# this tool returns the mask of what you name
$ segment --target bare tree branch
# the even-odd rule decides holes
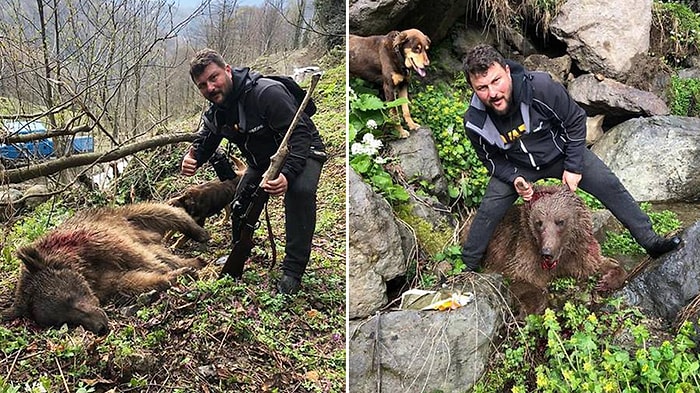
[[[110,151],[106,153],[89,153],[71,156],[45,162],[27,167],[6,170],[0,174],[0,184],[17,183],[43,176],[47,176],[65,169],[85,165],[113,161],[141,151],[157,147],[183,142],[192,142],[197,134],[191,133],[182,134],[160,135],[143,141],[132,143]]]

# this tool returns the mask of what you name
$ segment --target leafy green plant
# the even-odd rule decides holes
[[[521,331],[510,337],[504,344],[497,363],[473,388],[472,392],[546,392],[696,392],[700,382],[698,375],[700,360],[693,350],[695,345],[691,339],[694,334],[692,324],[686,322],[673,340],[666,340],[655,346],[650,340],[650,332],[642,323],[640,315],[633,309],[617,308],[609,313],[596,314],[584,306],[567,303],[558,313],[548,308],[543,315],[530,315]],[[624,348],[613,342],[614,333],[620,329],[627,331],[634,339],[636,348]]]
[[[462,198],[466,207],[477,207],[483,197],[488,180],[488,172],[478,158],[466,134],[463,124],[463,116],[468,106],[465,90],[454,90],[450,87],[429,85],[413,95],[413,114],[419,123],[429,127],[432,131],[448,184],[448,192],[451,198],[456,199]],[[466,86],[465,78],[461,73],[456,76],[455,86]]]
[[[607,256],[624,255],[644,255],[646,252],[632,237],[628,229],[620,233],[606,232],[606,241],[601,246],[602,253]],[[640,204],[641,209],[649,215],[654,231],[663,236],[668,234],[680,228],[681,224],[675,213],[668,211],[655,212],[651,210],[651,205],[645,202]]]
[[[390,103],[384,103],[376,95],[365,93],[356,94],[351,90],[350,97],[349,134],[348,140],[351,144],[350,153],[350,166],[377,192],[384,196],[386,200],[393,204],[407,201],[409,196],[406,190],[395,183],[391,176],[382,166],[390,161],[380,155],[380,151],[384,143],[376,137],[383,134],[382,130],[385,125],[392,124],[387,115],[387,111],[390,107],[398,105],[403,101],[398,100]]]
[[[671,115],[696,117],[700,116],[700,79],[696,78],[680,78],[676,75],[672,76],[669,88],[669,103]]]
[[[452,266],[452,269],[450,273],[454,275],[464,272],[466,268],[466,266],[461,258],[461,246],[457,245],[453,245],[444,248],[444,250],[436,254],[434,258],[436,262],[448,261]]]
[[[659,55],[663,56],[670,65],[681,65],[689,57],[698,53],[698,45],[700,42],[700,16],[693,12],[687,5],[676,2],[664,2],[654,1],[652,11],[652,40],[661,52]]]

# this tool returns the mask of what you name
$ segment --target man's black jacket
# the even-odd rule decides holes
[[[249,167],[258,170],[265,170],[269,166],[270,158],[277,150],[298,108],[298,102],[286,89],[282,83],[263,77],[259,73],[251,71],[247,68],[236,68],[232,70],[233,82],[233,90],[222,105],[211,104],[210,108],[202,115],[202,120],[198,134],[193,144],[195,151],[194,155],[199,167],[210,158],[224,137],[237,146],[243,155]],[[289,140],[289,155],[281,171],[291,184],[303,169],[307,158],[319,156],[318,152],[324,152],[325,147],[313,122],[306,114],[302,115]]]
[[[491,175],[502,181],[512,184],[516,177],[521,176],[518,168],[531,168],[539,170],[564,157],[564,169],[573,173],[582,174],[583,164],[582,153],[585,148],[586,124],[586,112],[573,101],[564,87],[553,80],[547,73],[526,71],[520,64],[508,61],[513,84],[521,83],[519,101],[510,104],[519,107],[526,129],[525,133],[512,143],[504,143],[484,105],[474,93],[469,108],[464,116],[464,125],[468,136],[478,156]]]

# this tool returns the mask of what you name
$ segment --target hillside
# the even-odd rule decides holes
[[[314,95],[319,111],[313,118],[326,143],[330,157],[323,170],[318,192],[318,216],[311,261],[302,282],[302,291],[294,297],[275,296],[272,290],[279,275],[280,259],[284,252],[283,209],[279,197],[272,200],[270,210],[277,248],[277,264],[270,270],[270,248],[262,225],[256,233],[252,261],[247,266],[242,280],[217,279],[220,267],[209,265],[200,271],[198,277],[183,277],[170,289],[154,296],[129,299],[105,306],[112,332],[104,337],[98,337],[82,328],[43,329],[26,319],[0,323],[0,392],[125,392],[225,392],[345,392],[345,59],[339,56],[326,71]],[[14,253],[16,248],[38,237],[78,210],[89,206],[118,205],[147,199],[164,200],[190,184],[202,182],[213,177],[213,171],[200,171],[196,177],[186,179],[177,174],[179,161],[188,145],[184,143],[138,154],[122,175],[117,185],[106,193],[79,191],[55,197],[3,229],[0,275],[0,305],[4,310],[11,302],[20,264]],[[205,247],[190,241],[184,249],[176,252],[212,261],[229,251],[230,225],[211,217],[205,227],[213,237]]]

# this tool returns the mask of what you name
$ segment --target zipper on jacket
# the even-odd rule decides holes
[[[540,169],[538,165],[536,163],[533,156],[532,155],[528,150],[524,144],[520,138],[518,141],[520,144],[522,151],[528,155],[531,165],[537,170],[539,170]]]
[[[254,155],[248,147],[248,143],[250,138],[250,134],[246,134],[246,136],[244,144],[246,151],[248,151],[251,158],[253,162],[254,167],[258,168],[258,164],[256,159]]]

